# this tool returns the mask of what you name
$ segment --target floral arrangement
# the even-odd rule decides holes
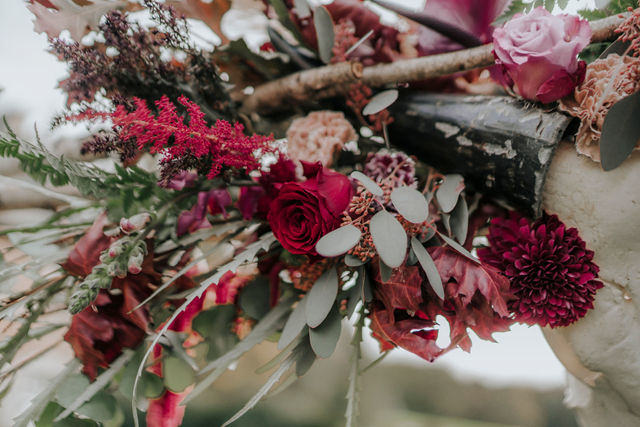
[[[0,314],[12,327],[0,350],[4,367],[31,341],[61,328],[76,357],[14,421],[17,426],[79,418],[106,424],[116,415],[93,410],[97,404],[112,406],[115,390],[129,398],[136,426],[142,410],[149,426],[180,426],[187,403],[208,387],[247,351],[264,340],[276,341],[280,355],[264,369],[275,369],[267,382],[227,425],[255,406],[265,394],[306,373],[318,358],[331,358],[343,329],[353,330],[346,425],[357,423],[359,377],[366,368],[360,349],[363,333],[369,333],[379,342],[381,358],[397,346],[430,362],[453,349],[471,350],[470,330],[486,341],[516,322],[557,328],[569,326],[589,313],[601,284],[593,255],[575,228],[568,228],[556,215],[509,209],[447,166],[410,154],[393,136],[394,104],[403,90],[475,93],[507,93],[529,106],[546,104],[580,119],[576,149],[611,170],[621,164],[637,146],[638,129],[623,112],[637,110],[639,11],[610,10],[613,21],[554,15],[542,8],[556,2],[433,0],[419,13],[386,2],[372,1],[397,13],[404,25],[391,26],[359,0],[340,0],[318,7],[304,1],[256,1],[255,9],[277,25],[269,26],[269,40],[254,50],[241,40],[229,41],[220,30],[221,16],[231,8],[231,1],[117,1],[33,0],[26,6],[35,14],[35,30],[49,35],[52,53],[68,64],[69,76],[59,84],[68,96],[68,105],[52,124],[88,123],[93,134],[77,148],[82,154],[113,159],[111,170],[54,155],[41,144],[24,141],[9,129],[0,135],[0,155],[19,159],[23,169],[44,186],[74,186],[75,194],[43,224],[2,230],[12,243],[2,260],[3,300]],[[220,36],[222,44],[212,50],[199,47],[190,36],[187,18],[201,20]],[[402,64],[446,58],[439,72],[429,75]],[[593,59],[594,44],[612,46],[624,42],[624,51]],[[42,316],[63,309],[70,313],[65,323],[48,327]],[[442,347],[436,343],[442,320],[449,323],[449,344]],[[29,241],[50,249],[45,257],[33,252]],[[459,63],[466,52],[476,52],[478,63]],[[5,388],[18,365],[1,372]],[[146,157],[156,161],[153,171],[138,166]],[[135,19],[142,12],[153,22],[145,26]],[[268,112],[293,111],[285,120]],[[411,82],[406,90],[391,82]],[[393,71],[390,81],[375,80]]]

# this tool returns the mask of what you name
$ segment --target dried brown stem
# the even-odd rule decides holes
[[[257,87],[252,95],[245,100],[243,107],[244,112],[268,113],[278,111],[306,101],[340,95],[347,93],[351,84],[359,80],[371,87],[378,87],[390,84],[423,80],[489,66],[495,63],[491,43],[483,46],[447,53],[397,61],[387,64],[380,64],[365,68],[357,62],[335,64],[298,72],[274,81],[269,82]],[[616,36],[614,31],[627,15],[623,14],[613,16],[592,22],[591,26],[593,33],[591,42],[599,42],[612,39]]]

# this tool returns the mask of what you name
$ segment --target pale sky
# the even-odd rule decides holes
[[[45,36],[36,34],[32,30],[31,16],[21,0],[0,0],[0,87],[4,89],[0,94],[0,112],[23,111],[26,117],[23,135],[29,135],[35,122],[45,139],[56,137],[47,133],[51,117],[62,109],[65,99],[61,91],[56,89],[57,81],[64,77],[66,67],[45,51],[47,45]],[[562,386],[565,377],[564,370],[553,354],[538,327],[514,326],[512,332],[496,334],[498,344],[475,339],[470,355],[458,350],[445,355],[435,362],[435,366],[442,366],[464,380],[475,380],[492,385],[525,384],[540,387]],[[382,363],[407,363],[420,366],[427,362],[405,351],[397,350]],[[592,4],[587,0],[570,2],[572,10]],[[422,0],[409,0],[401,2],[408,6],[418,6]],[[369,337],[365,342],[372,353],[376,345]],[[448,335],[443,330],[440,335]]]

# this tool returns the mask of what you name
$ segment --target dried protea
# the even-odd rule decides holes
[[[412,187],[415,183],[415,162],[412,158],[401,152],[394,152],[384,149],[374,153],[369,153],[364,168],[364,173],[375,181],[380,182],[388,178],[392,179],[396,186],[404,185]]]

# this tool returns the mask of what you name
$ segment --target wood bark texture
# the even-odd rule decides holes
[[[385,85],[424,80],[489,66],[494,64],[493,49],[492,43],[482,46],[441,54],[396,61],[392,63],[375,65],[370,67],[363,68],[362,64],[356,62],[334,64],[303,71],[269,82],[257,87],[253,93],[244,102],[242,110],[246,113],[256,112],[266,114],[288,109],[292,106],[306,101],[347,94],[351,84],[360,81],[371,87],[380,87]],[[624,18],[617,15],[590,23],[593,33],[591,42],[599,42],[615,38],[614,31]]]
[[[403,94],[391,109],[395,120],[390,129],[391,143],[415,155],[426,163],[435,166],[441,173],[458,173],[463,174],[467,187],[537,216],[540,212],[543,187],[547,171],[555,150],[571,121],[570,117],[558,112],[548,112],[528,102],[510,97],[497,97],[418,93]]]

